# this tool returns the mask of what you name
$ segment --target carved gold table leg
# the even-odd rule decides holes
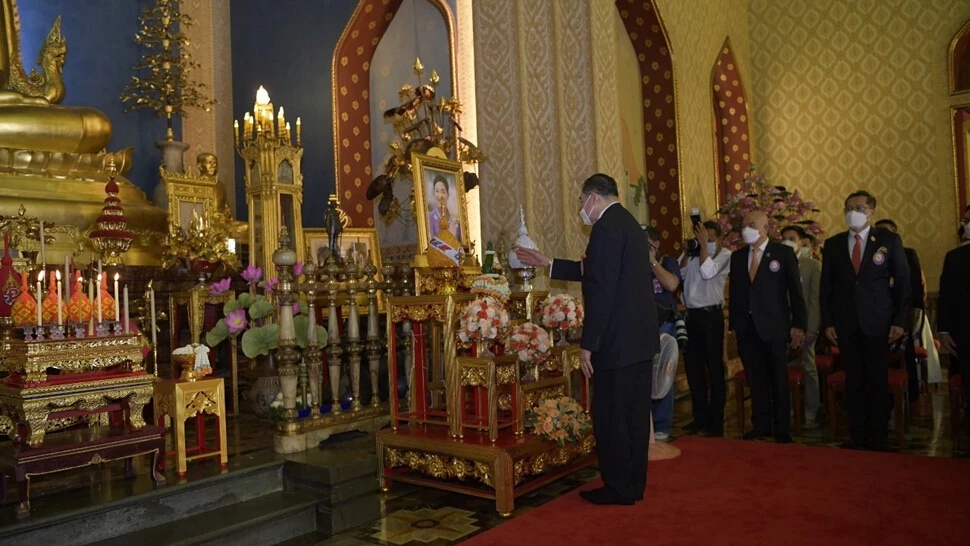
[[[494,483],[496,502],[496,509],[502,517],[509,517],[514,509],[514,472],[512,459],[505,451],[497,456],[493,464]]]

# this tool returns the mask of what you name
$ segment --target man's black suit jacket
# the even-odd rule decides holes
[[[779,243],[769,241],[760,260],[754,282],[750,278],[748,260],[750,253],[750,245],[732,252],[729,279],[729,316],[731,328],[739,339],[744,335],[750,314],[760,339],[767,341],[789,340],[792,327],[805,330],[807,321],[807,311],[803,297],[798,260],[792,249]]]
[[[839,336],[852,334],[861,329],[864,336],[873,337],[888,335],[889,326],[898,326],[908,330],[910,322],[909,314],[911,297],[910,271],[900,237],[890,231],[871,227],[858,274],[853,269],[848,243],[849,231],[843,232],[829,238],[824,244],[820,290],[821,308],[823,327],[834,326]],[[895,280],[890,287],[890,277]]]
[[[915,249],[909,248],[903,248],[905,253],[910,274],[910,280],[911,288],[910,292],[911,300],[910,308],[925,309],[924,293],[925,289],[923,279],[921,264]]]
[[[637,220],[618,203],[606,209],[592,228],[582,267],[578,261],[555,259],[549,275],[556,280],[582,281],[585,316],[581,348],[591,351],[594,369],[616,369],[640,363],[649,363],[659,348],[658,321],[651,290],[646,289],[650,274],[648,243]]]
[[[961,344],[970,342],[970,244],[966,244],[948,252],[945,257],[939,284],[938,323],[938,331],[948,333],[961,345],[956,348],[961,358],[970,359],[970,348]]]

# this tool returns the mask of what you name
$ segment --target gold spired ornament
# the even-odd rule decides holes
[[[268,271],[273,269],[273,252],[282,230],[284,225],[293,241],[303,241],[302,203],[303,195],[302,156],[302,124],[299,117],[295,123],[295,135],[282,106],[276,115],[268,92],[261,85],[256,94],[256,100],[252,114],[246,112],[241,128],[237,119],[234,123],[234,136],[236,149],[245,164],[245,183],[249,215],[250,262]],[[304,260],[304,249],[298,244],[296,250],[299,262]]]
[[[131,148],[112,153],[103,151],[111,138],[111,123],[103,113],[93,108],[57,105],[67,93],[61,74],[68,52],[67,43],[61,31],[61,19],[57,19],[41,47],[38,62],[40,70],[25,71],[20,46],[20,26],[16,0],[0,0],[0,144],[0,215],[13,216],[22,204],[35,215],[49,223],[86,229],[96,222],[101,210],[105,184],[109,178],[109,166],[113,161],[121,200],[125,203],[134,220],[130,228],[139,238],[129,265],[157,264],[157,252],[151,252],[152,236],[164,234],[165,212],[150,204],[142,192],[120,176],[131,168]]]

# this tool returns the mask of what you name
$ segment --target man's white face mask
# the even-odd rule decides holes
[[[591,198],[592,194],[589,194],[583,204],[580,212],[580,216],[584,224],[590,226],[593,224],[593,220],[591,219],[590,215],[586,210],[586,206]]]

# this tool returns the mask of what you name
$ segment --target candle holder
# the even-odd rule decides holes
[[[40,325],[33,328],[34,330],[34,340],[36,341],[40,341],[44,340],[44,326]]]
[[[118,336],[122,335],[122,330],[123,330],[121,321],[112,321],[111,324],[111,331],[114,336]]]
[[[22,329],[24,336],[24,340],[30,342],[35,340],[34,334],[35,332],[35,327],[29,326],[24,326]]]
[[[98,337],[106,337],[108,334],[108,324],[104,322],[98,322],[95,327],[95,335]]]
[[[50,338],[53,340],[61,340],[65,339],[65,333],[66,331],[65,326],[56,324],[50,325]]]
[[[82,323],[83,322],[79,322],[74,325],[74,337],[80,339],[86,338],[85,337],[86,324]]]

